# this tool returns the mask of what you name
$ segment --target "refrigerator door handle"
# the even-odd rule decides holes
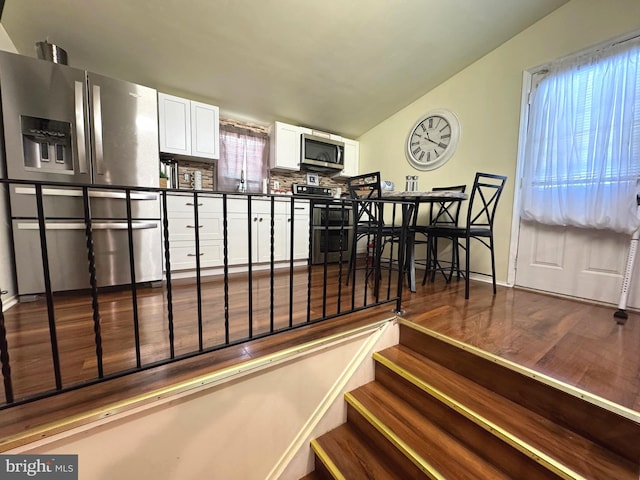
[[[45,225],[46,230],[85,230],[85,222],[46,222]],[[92,230],[128,230],[128,222],[92,222]],[[155,222],[132,222],[132,230],[137,230],[158,228],[158,224]],[[18,222],[17,226],[19,230],[39,230],[39,224],[36,222]]]
[[[85,127],[85,114],[84,91],[84,86],[83,82],[75,81],[75,106],[76,128],[78,159],[80,173],[87,174],[88,173],[88,166],[86,146]]]
[[[42,188],[42,194],[46,196],[82,197],[82,190],[78,189],[48,188]],[[91,198],[101,198],[124,199],[126,198],[126,192],[110,191],[89,191],[88,195]],[[131,192],[130,196],[131,200],[157,200],[157,193]],[[15,194],[35,195],[36,193],[35,187],[15,187]]]
[[[93,109],[93,126],[95,154],[96,172],[99,175],[104,175],[103,141],[102,132],[102,122],[101,99],[101,91],[100,86],[94,84],[92,89]]]

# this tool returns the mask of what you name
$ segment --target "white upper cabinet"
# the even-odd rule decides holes
[[[345,145],[344,150],[344,169],[336,176],[343,177],[350,177],[358,175],[359,167],[359,142],[351,139],[341,138]]]
[[[270,134],[271,138],[270,153],[270,168],[274,169],[300,171],[300,147],[302,128],[280,122],[276,122],[272,125]]]
[[[187,155],[191,155],[191,121],[190,100],[177,97],[161,93],[158,93],[159,128],[160,148],[162,152]]]
[[[219,111],[218,107],[158,92],[159,129],[160,147],[161,152],[215,159],[219,159]]]

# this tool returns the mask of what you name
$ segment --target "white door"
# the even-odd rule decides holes
[[[630,236],[603,230],[595,230],[545,225],[532,222],[521,221],[516,270],[516,285],[554,293],[614,304],[618,303],[625,269]],[[629,293],[628,307],[640,307],[640,282],[639,267],[635,269]]]
[[[617,305],[620,298],[623,277],[625,272],[631,235],[616,233],[610,230],[555,226],[516,219],[519,229],[514,284],[519,286]],[[528,122],[536,116],[532,109],[537,108],[549,109],[548,103],[532,101],[530,106],[528,94],[532,88],[538,88],[547,71],[541,70],[542,75],[525,75],[520,138],[518,171],[521,179],[517,183],[522,186],[525,156]],[[627,306],[637,308],[640,304],[640,267],[638,265],[631,280]],[[513,210],[519,211],[519,195]],[[575,142],[575,149],[581,143]],[[557,132],[559,137],[565,132]],[[550,173],[557,171],[549,168]],[[548,98],[542,95],[543,100]],[[601,174],[606,175],[603,169]]]

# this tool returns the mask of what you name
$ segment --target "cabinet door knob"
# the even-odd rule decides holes
[[[258,221],[260,222],[264,221],[263,220],[262,216],[261,219],[260,217]]]
[[[258,220],[257,217],[254,217],[253,222],[254,220],[254,222]]]

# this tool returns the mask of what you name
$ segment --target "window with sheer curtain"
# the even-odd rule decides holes
[[[220,123],[220,158],[218,164],[218,191],[238,191],[243,180],[246,191],[258,193],[262,192],[262,180],[268,177],[268,134],[249,127]]]
[[[588,54],[556,62],[534,76],[535,83],[531,93],[529,119],[526,141],[522,191],[521,218],[551,225],[567,225],[631,233],[640,226],[636,210],[637,180],[640,173],[640,38],[632,40]]]

